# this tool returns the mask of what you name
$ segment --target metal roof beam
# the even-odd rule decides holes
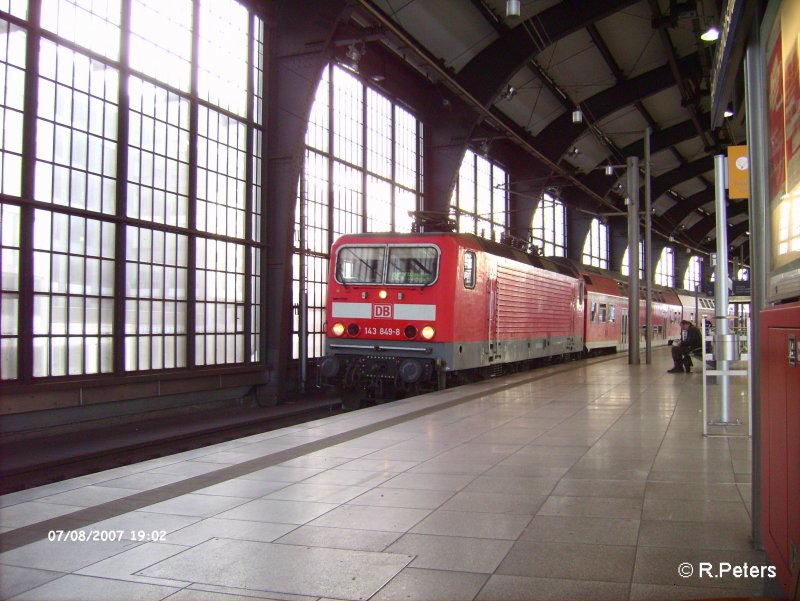
[[[710,171],[714,169],[714,157],[710,156],[706,156],[681,166],[666,173],[654,179],[652,183],[652,197],[653,201],[657,200],[660,196],[664,194],[671,188],[681,183]]]
[[[524,23],[517,26],[490,44],[470,61],[459,73],[458,80],[465,89],[469,90],[472,96],[485,105],[491,102],[509,79],[529,60],[546,48],[567,36],[630,5],[635,4],[637,0],[594,0],[590,3],[583,0],[566,0],[539,13]]]
[[[682,222],[694,212],[704,205],[715,201],[715,190],[712,188],[697,193],[685,199],[666,211],[662,216],[666,222],[672,224],[673,230],[678,228]]]
[[[590,119],[596,122],[625,106],[631,105],[637,101],[655,94],[673,85],[670,77],[671,67],[667,64],[630,79],[596,94],[583,102],[582,106]],[[564,113],[549,124],[537,137],[537,146],[551,161],[558,161],[564,153],[585,130],[585,124],[572,124],[571,113]],[[693,72],[700,68],[699,59],[695,53],[680,59],[679,64],[680,71]]]
[[[709,235],[711,231],[715,229],[716,225],[716,215],[712,214],[704,217],[694,225],[686,231],[686,235],[695,240],[702,240]],[[727,214],[728,219],[730,219],[748,213],[747,201],[728,203]],[[734,229],[729,226],[729,230]]]

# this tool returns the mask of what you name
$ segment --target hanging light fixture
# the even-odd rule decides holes
[[[506,17],[518,17],[521,13],[520,0],[507,0],[506,5]]]
[[[505,89],[500,95],[500,98],[509,101],[516,95],[518,90],[514,87],[512,85],[508,84]]]
[[[734,111],[731,103],[729,103],[726,107],[723,112],[723,117],[725,118],[729,118],[733,116],[734,115]]]
[[[581,110],[577,109],[572,112],[572,123],[575,124],[579,124],[583,122],[583,114]]]
[[[715,25],[711,25],[705,32],[700,35],[700,39],[707,42],[712,42],[718,40],[720,33]]]
[[[614,170],[612,165],[610,164],[606,165],[604,169],[605,175],[610,176],[614,175]]]
[[[359,63],[362,57],[366,51],[357,47],[356,43],[351,43],[346,51],[345,55],[350,62],[351,67],[356,71],[358,71]]]

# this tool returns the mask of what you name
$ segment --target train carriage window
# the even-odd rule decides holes
[[[438,252],[436,248],[431,246],[389,246],[387,284],[429,285],[437,279],[438,259]]]
[[[603,303],[601,303],[599,309],[599,322],[603,323],[607,321],[607,304]]]
[[[592,304],[591,302],[591,320],[593,323],[596,319],[597,309],[597,303],[593,302]]]
[[[474,252],[470,251],[466,251],[464,255],[464,287],[471,289],[475,287],[476,280],[475,263],[476,256]]]
[[[609,311],[609,321],[611,322],[615,322],[616,316],[616,309],[615,305],[611,305]]]
[[[336,280],[344,284],[377,284],[383,282],[383,274],[385,250],[385,246],[346,246],[339,249],[336,260]]]

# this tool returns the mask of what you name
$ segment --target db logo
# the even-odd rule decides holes
[[[385,318],[392,319],[392,304],[372,304],[373,310],[372,314],[373,318]]]

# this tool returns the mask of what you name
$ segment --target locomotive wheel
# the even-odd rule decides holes
[[[364,392],[361,388],[357,387],[341,391],[341,396],[342,404],[342,408],[347,411],[351,411],[359,409],[365,396]]]

